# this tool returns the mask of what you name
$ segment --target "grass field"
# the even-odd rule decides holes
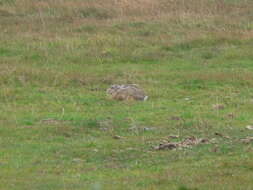
[[[37,0],[0,0],[0,183],[0,190],[52,190],[89,189],[93,190],[132,189],[154,190],[159,189],[193,190],[233,189],[253,190],[253,143],[243,144],[240,139],[253,136],[253,131],[245,128],[253,123],[253,0],[112,0]],[[149,94],[149,100],[145,102],[124,102],[112,100],[106,96],[106,89],[112,84],[130,84],[138,84]],[[153,148],[167,139],[169,135],[180,135],[175,141],[182,140],[190,136],[215,140],[215,144],[204,144],[180,150],[154,150]],[[225,109],[213,109],[214,104],[221,104]],[[116,140],[115,136],[122,137]]]

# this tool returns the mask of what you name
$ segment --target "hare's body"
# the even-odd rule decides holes
[[[146,96],[143,90],[138,87],[138,86],[134,84],[129,84],[131,85],[113,85],[108,89],[107,90],[107,94],[111,96],[113,99],[118,100],[136,100],[143,101],[147,100],[148,96]]]

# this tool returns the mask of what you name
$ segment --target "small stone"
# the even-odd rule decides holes
[[[142,129],[145,131],[149,131],[153,130],[153,128],[145,127]]]
[[[216,138],[212,138],[211,140],[210,138],[210,143],[215,144],[217,144],[217,142]]]
[[[82,162],[85,161],[79,158],[75,158],[71,161],[76,162]]]
[[[108,128],[100,128],[100,130],[104,131],[108,131]]]
[[[246,125],[246,129],[253,130],[253,126],[252,125],[248,125],[247,127]]]
[[[112,137],[115,139],[121,139],[123,137],[116,135]]]

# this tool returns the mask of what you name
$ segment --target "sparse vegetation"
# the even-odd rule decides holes
[[[249,190],[253,188],[253,152],[252,141],[248,142],[253,131],[245,128],[252,124],[253,88],[253,24],[252,20],[253,0],[119,0],[54,0],[0,0],[0,148],[0,189],[36,189],[40,190],[71,189],[208,189],[238,189]],[[144,102],[119,102],[106,97],[106,89],[112,84],[132,84],[139,84],[149,96],[149,100]],[[153,147],[166,140],[169,135],[179,135],[178,142],[192,136],[197,138],[214,139],[216,143],[200,144],[191,148],[179,150],[154,150]],[[217,105],[223,105],[222,109],[216,109]]]

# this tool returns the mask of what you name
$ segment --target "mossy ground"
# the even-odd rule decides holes
[[[166,6],[145,3],[140,5],[133,3],[134,8],[113,5],[101,8],[103,1],[92,2],[88,1],[62,1],[58,4],[47,1],[6,1],[0,1],[0,152],[0,189],[36,189],[40,190],[57,189],[236,189],[253,189],[253,144],[242,144],[239,139],[252,135],[252,131],[245,129],[246,125],[253,124],[253,46],[252,1],[216,1],[174,1]],[[124,84],[126,83],[137,83],[149,94],[149,100],[145,102],[117,102],[106,97],[105,90],[112,84]],[[189,149],[172,151],[168,150],[156,151],[151,149],[172,134],[180,135],[180,139],[190,136],[216,139],[217,144],[200,145]],[[214,104],[222,104],[226,107],[221,110],[212,109]],[[229,136],[230,139],[215,136],[216,132]],[[122,139],[114,139],[114,135],[120,135]],[[152,17],[141,6],[149,10]],[[172,119],[178,116],[179,120]]]

